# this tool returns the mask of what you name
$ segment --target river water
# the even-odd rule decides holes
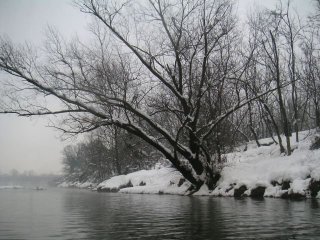
[[[253,200],[248,198],[238,200],[230,198],[195,197],[163,195],[144,195],[100,193],[85,190],[63,189],[52,188],[42,191],[27,189],[14,189],[0,190],[0,240],[19,239],[41,240],[50,239],[85,239],[89,240],[102,239],[227,239],[320,239],[320,200],[293,201],[278,199]]]

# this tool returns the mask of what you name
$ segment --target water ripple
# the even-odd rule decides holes
[[[296,202],[277,199],[268,199],[257,201],[249,199],[237,200],[230,198],[191,197],[160,195],[101,194],[93,192],[76,190],[54,189],[39,192],[24,189],[17,191],[5,191],[0,194],[0,240],[19,239],[59,239],[63,240],[72,239],[162,239],[272,239],[319,239],[320,233],[318,225],[320,221],[319,202],[315,200],[311,200]]]

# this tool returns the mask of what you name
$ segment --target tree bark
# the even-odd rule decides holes
[[[279,103],[280,113],[281,111],[282,122],[284,133],[286,138],[287,150],[287,155],[291,155],[290,133],[290,129],[286,111],[284,102],[282,97],[281,84],[280,68],[279,55],[276,41],[271,31],[270,32],[272,42],[274,58],[274,62],[276,74],[275,78],[276,80],[277,87],[277,91]]]

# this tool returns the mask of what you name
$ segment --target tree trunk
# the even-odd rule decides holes
[[[115,159],[115,164],[118,176],[122,174],[122,170],[119,157],[119,151],[118,134],[118,128],[116,127],[114,127],[114,144],[115,156],[114,161]]]
[[[273,124],[276,134],[278,138],[279,148],[280,146],[280,152],[282,153],[286,152],[285,151],[284,147],[282,143],[282,139],[280,133],[279,128],[272,114],[270,109],[269,108],[265,102],[264,104],[264,101],[260,99],[260,101],[263,105],[269,116]]]
[[[279,100],[279,106],[281,114],[284,133],[286,138],[287,150],[287,155],[291,155],[290,132],[289,124],[285,107],[284,101],[283,101],[281,88],[282,88],[281,84],[280,69],[279,56],[278,49],[276,43],[276,41],[271,31],[270,32],[270,33],[272,41],[274,58],[274,62],[276,73],[275,79],[276,79],[277,88],[277,92]]]
[[[252,112],[251,104],[249,101],[248,105],[249,115],[249,128],[251,132],[258,147],[262,146],[261,145],[259,142],[258,137],[254,129],[253,125]],[[246,94],[246,98],[249,99],[247,86],[245,89]]]
[[[320,129],[320,110],[317,104],[315,107],[316,124],[316,128],[319,129]]]
[[[267,132],[268,130],[269,135],[272,139],[275,144],[279,144],[278,143],[274,138],[272,130],[268,119],[266,118],[268,117],[262,116],[263,122],[264,120],[266,127]]]
[[[299,138],[298,115],[297,97],[296,80],[296,68],[294,46],[294,40],[292,35],[292,31],[291,24],[289,25],[290,35],[290,40],[291,60],[291,81],[292,89],[291,96],[293,105],[294,117],[294,124],[293,122],[295,132],[296,142],[299,142]],[[288,18],[289,21],[289,16],[287,16]]]

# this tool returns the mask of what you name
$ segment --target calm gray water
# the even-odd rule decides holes
[[[320,239],[320,211],[319,207],[320,201],[315,200],[299,201],[289,201],[277,199],[254,200],[248,199],[236,200],[232,198],[192,197],[163,195],[139,195],[99,193],[82,190],[60,189],[50,189],[43,191],[21,189],[19,190],[0,190],[0,239],[28,239],[32,240],[39,239],[43,240],[48,239],[156,239]]]

